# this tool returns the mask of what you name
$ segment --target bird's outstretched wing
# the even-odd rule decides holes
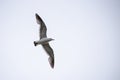
[[[47,43],[42,45],[45,50],[49,56],[48,60],[49,62],[51,67],[54,68],[54,53],[52,49],[49,44],[50,43]]]
[[[46,26],[44,22],[38,14],[37,13],[35,14],[37,22],[40,26],[39,34],[40,38],[41,39],[47,37],[46,33],[47,35],[47,30]]]

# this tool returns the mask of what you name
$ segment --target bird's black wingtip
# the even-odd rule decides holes
[[[50,57],[49,56],[49,60],[48,58],[51,68],[54,69],[54,58]]]
[[[36,14],[35,12],[35,16],[38,16],[37,12]]]
[[[36,12],[35,14],[36,18],[39,18],[39,16]]]
[[[37,22],[39,25],[42,21],[43,22],[40,16],[36,13],[35,14],[37,21]]]

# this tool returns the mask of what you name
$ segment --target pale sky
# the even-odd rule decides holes
[[[120,0],[0,0],[0,40],[0,80],[120,80]],[[56,40],[49,42],[54,51],[55,59],[55,64],[54,69],[51,68],[48,61],[48,57],[41,46],[34,47],[33,41],[38,40],[39,38],[39,26],[36,22],[35,17],[35,13],[38,13],[44,21],[47,27],[47,31],[48,35],[47,36]]]

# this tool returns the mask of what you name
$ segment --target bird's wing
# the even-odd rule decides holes
[[[49,59],[49,62],[52,68],[54,68],[54,54],[53,50],[50,46],[49,43],[45,43],[47,44],[42,44],[43,47],[49,56],[48,61]]]
[[[36,13],[36,15],[35,13],[37,22],[40,26],[40,30],[38,31],[40,31],[39,35],[40,37],[40,39],[47,37],[46,33],[47,35],[47,29],[45,24],[39,15]]]

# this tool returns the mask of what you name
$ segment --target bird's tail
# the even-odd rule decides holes
[[[54,68],[54,57],[49,57],[48,60],[50,64],[51,67]]]

